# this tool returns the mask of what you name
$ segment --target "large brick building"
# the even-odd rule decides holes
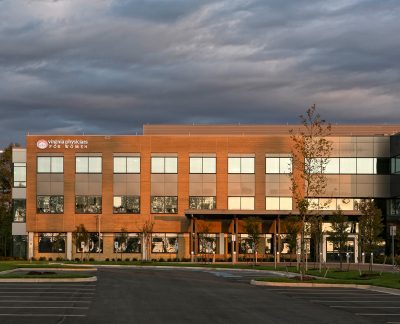
[[[244,219],[254,216],[262,220],[262,238],[258,254],[266,256],[286,252],[282,242],[286,231],[281,223],[287,215],[298,213],[290,188],[291,156],[292,143],[288,131],[297,127],[285,125],[201,125],[144,125],[143,135],[132,136],[96,135],[28,135],[26,139],[26,149],[16,148],[13,152],[14,174],[14,216],[13,231],[16,255],[23,255],[26,241],[28,257],[60,257],[70,259],[80,256],[81,247],[96,259],[115,258],[123,251],[123,258],[140,258],[145,254],[151,258],[188,258],[205,250],[219,258],[233,258],[252,251],[242,224]],[[400,142],[397,134],[400,130],[400,125],[335,125],[329,138],[334,145],[327,169],[328,186],[323,196],[314,198],[327,207],[320,213],[328,214],[340,207],[354,223],[350,230],[349,252],[357,258],[357,211],[355,206],[359,199],[373,198],[382,210],[387,223],[399,214],[399,187],[396,173],[400,171]],[[75,245],[74,232],[81,223],[89,231],[89,239],[85,246]],[[145,223],[154,222],[151,237],[150,251],[146,251],[141,234]],[[325,236],[323,252],[325,259],[335,251]],[[198,240],[201,232],[206,232],[207,240]]]

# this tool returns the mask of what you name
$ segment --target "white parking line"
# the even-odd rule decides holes
[[[0,300],[0,303],[90,303],[93,301],[86,301],[68,300],[69,301],[63,300],[59,301],[51,300],[29,300],[6,300],[4,301]]]
[[[400,313],[393,314],[389,313],[357,313],[354,315],[361,316],[400,316]]]
[[[283,292],[279,294],[292,295],[353,295],[351,296],[357,295],[366,296],[364,295],[371,296],[387,296],[387,295],[380,293],[364,293],[350,292],[346,293],[340,292],[292,292],[288,294],[287,294]]]
[[[15,292],[9,291],[11,292],[5,292],[3,293],[12,294],[69,294],[74,293],[74,291],[68,292],[58,292],[60,291],[52,292]],[[93,295],[96,293],[92,292],[82,292],[79,294],[86,295]],[[3,292],[0,292],[0,298],[2,293]]]
[[[82,298],[91,299],[94,297],[84,296],[76,296],[70,295],[72,296],[49,296],[47,297],[56,298],[69,298],[67,297],[76,298]],[[24,298],[24,296],[12,295],[8,295],[6,296],[0,296],[0,298],[16,298],[16,297],[20,298]],[[44,297],[41,295],[28,295],[30,296],[25,296],[28,298]]]
[[[20,317],[85,317],[88,315],[74,314],[0,314],[0,316]]]
[[[360,309],[364,308],[371,309],[400,309],[400,306],[345,306],[339,305],[337,306],[330,306],[328,307],[335,308],[353,308]]]
[[[97,289],[93,288],[58,288],[46,287],[28,288],[4,288],[0,287],[0,292],[8,291],[21,290],[62,290],[81,291],[94,291]]]
[[[400,300],[360,300],[355,301],[349,300],[310,300],[311,302],[336,303],[400,303]]]
[[[0,309],[89,309],[89,307],[85,307],[65,306],[26,306],[0,306]]]

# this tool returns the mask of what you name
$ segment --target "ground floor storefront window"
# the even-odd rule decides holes
[[[152,253],[177,253],[178,251],[178,234],[176,233],[155,233],[153,234],[152,235]]]
[[[38,249],[39,253],[65,253],[65,251],[66,233],[39,233],[38,242]]]
[[[142,249],[141,237],[141,233],[117,233],[114,237],[114,253],[140,253]]]

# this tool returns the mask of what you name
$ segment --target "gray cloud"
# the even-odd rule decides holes
[[[297,116],[315,102],[324,117],[331,122],[400,123],[400,71],[398,38],[400,5],[397,0],[379,1],[343,0],[331,2],[298,0],[288,1],[242,0],[207,1],[174,0],[124,1],[102,0],[84,2],[75,0],[43,1],[0,1],[0,111],[1,146],[13,141],[23,142],[24,133],[137,133],[144,123],[297,123]]]

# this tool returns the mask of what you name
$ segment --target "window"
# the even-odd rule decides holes
[[[228,197],[228,209],[231,210],[254,210],[254,197]]]
[[[360,174],[376,174],[376,159],[374,158],[357,158],[357,173]]]
[[[152,253],[177,253],[178,251],[178,234],[174,233],[157,233],[152,235]]]
[[[290,157],[266,157],[266,173],[269,174],[288,174],[292,172],[292,158]]]
[[[139,233],[119,233],[114,235],[114,253],[140,253],[141,251],[141,237]]]
[[[14,199],[13,202],[13,221],[16,222],[25,222],[26,220],[26,200],[24,199]]]
[[[216,158],[214,157],[191,157],[190,160],[190,173],[193,174],[215,174],[216,172]]]
[[[214,197],[189,197],[189,208],[192,209],[199,209],[208,210],[215,209],[216,207],[216,198]]]
[[[390,202],[390,214],[393,215],[399,215],[400,213],[400,199],[391,199]]]
[[[76,159],[76,173],[102,173],[102,157],[96,156],[77,156]]]
[[[177,157],[152,157],[151,162],[151,172],[154,173],[171,173],[173,174],[177,173]]]
[[[228,173],[233,174],[237,173],[248,174],[253,174],[254,172],[254,158],[252,157],[229,157],[228,160]]]
[[[329,174],[388,174],[389,170],[389,164],[388,159],[384,158],[328,158],[327,163],[325,167],[324,173]],[[315,164],[320,163],[321,159],[316,157],[315,159],[311,159],[310,163],[314,163]]]
[[[64,212],[64,197],[62,196],[37,196],[37,213],[46,214],[44,213],[60,214]]]
[[[290,197],[266,197],[266,210],[292,210],[292,198]]]
[[[242,254],[253,254],[254,252],[254,242],[248,234],[239,234],[238,240],[239,244],[239,253]]]
[[[114,157],[114,173],[120,173],[124,174],[129,173],[140,173],[140,157],[127,157],[117,156],[119,157]]]
[[[151,197],[151,213],[164,213],[173,214],[178,213],[178,198],[175,196],[155,196]]]
[[[349,211],[356,210],[357,206],[357,205],[360,201],[360,199],[352,198],[312,198],[308,199],[309,203],[309,209],[312,210],[336,210],[340,208],[341,210],[345,211]]]
[[[198,233],[199,254],[200,253],[207,253],[212,254],[210,253],[216,252],[217,242],[217,234],[203,233]]]
[[[323,173],[332,174],[339,174],[340,170],[340,167],[339,158],[329,158],[328,160],[327,158],[327,163],[325,167],[325,172]]]
[[[83,245],[78,241],[76,241],[76,252],[79,253],[83,252],[88,253],[102,253],[103,251],[103,233],[100,233],[100,242],[99,239],[99,233],[97,232],[93,233],[92,231],[92,233],[88,233],[88,239]]]
[[[140,213],[140,197],[138,196],[114,196],[113,201],[113,212],[115,213],[136,214]]]
[[[39,253],[65,253],[65,246],[66,234],[64,233],[39,233],[39,240],[38,247]]]
[[[93,214],[102,212],[102,197],[100,196],[76,196],[75,199],[75,212],[78,213],[84,213],[88,214],[93,213]]]
[[[56,156],[52,156],[48,157],[40,156],[41,157],[37,157],[37,172],[40,173],[63,173],[63,157]]]
[[[26,187],[26,163],[14,163],[13,178],[13,187]]]

